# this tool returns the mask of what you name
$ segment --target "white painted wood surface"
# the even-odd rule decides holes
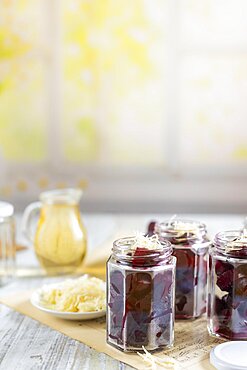
[[[42,369],[49,370],[53,369],[64,370],[86,370],[90,369],[113,370],[129,370],[132,368],[117,361],[102,353],[99,353],[85,345],[62,334],[48,327],[1,304],[0,307],[0,370],[33,370]],[[34,279],[24,279],[17,281],[6,287],[1,289],[1,296],[6,292],[16,291],[18,289],[37,287],[45,283],[49,283],[51,279],[43,279],[38,278]]]
[[[33,320],[12,310],[4,305],[0,305],[0,370],[35,370],[39,369],[50,370],[56,369],[60,370],[95,370],[99,369],[106,370],[130,370],[131,368],[113,359],[106,355],[99,353],[77,341],[72,339]],[[241,228],[244,216],[188,215],[189,219],[198,219],[206,222],[211,236],[217,231],[226,229]],[[115,227],[119,229],[140,230],[144,230],[147,223],[150,219],[157,219],[161,220],[167,218],[167,216],[154,215],[128,216],[114,216]],[[15,281],[7,286],[0,288],[0,296],[23,289],[29,289],[37,287],[50,281],[50,279],[44,278],[24,278]]]

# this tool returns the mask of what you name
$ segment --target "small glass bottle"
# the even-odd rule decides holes
[[[232,340],[247,340],[247,234],[241,230],[227,231],[218,233],[215,237],[214,243],[210,251],[209,258],[209,273],[208,296],[208,330],[211,335]]]
[[[15,257],[16,253],[15,240],[15,229],[14,212],[14,208],[12,204],[5,202],[0,202],[0,286],[4,285],[10,281],[14,277],[15,271]]]
[[[132,351],[141,350],[143,345],[148,350],[153,350],[172,346],[174,338],[174,300],[175,272],[176,258],[172,256],[172,248],[169,242],[164,242],[160,243],[156,235],[152,238],[144,237],[129,237],[116,240],[113,245],[112,254],[107,263],[107,343],[123,351]]]
[[[209,242],[205,224],[199,222],[180,219],[175,219],[161,223],[155,223],[154,228],[154,233],[158,235],[161,240],[169,240],[173,247],[173,255],[177,257],[176,273],[175,306],[175,319],[189,319],[196,318],[206,312],[206,297],[207,275],[207,261]]]

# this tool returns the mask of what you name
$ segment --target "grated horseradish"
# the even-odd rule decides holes
[[[135,249],[138,247],[144,248],[150,250],[162,249],[162,246],[159,240],[159,239],[158,235],[146,236],[145,235],[141,233],[137,233],[134,239],[134,243],[131,245],[131,249]]]
[[[173,358],[168,356],[164,356],[161,358],[158,357],[153,355],[149,352],[146,350],[144,346],[142,346],[142,348],[144,352],[144,354],[137,352],[137,353],[143,360],[145,362],[148,364],[148,368],[151,368],[151,370],[158,370],[159,368],[168,369],[174,369],[172,370],[180,369],[181,367],[180,363],[176,360]]]
[[[242,233],[243,234],[238,237],[235,238],[227,243],[226,250],[229,252],[233,250],[241,250],[243,246],[243,244],[247,243],[247,229],[243,229]]]
[[[57,284],[44,285],[41,291],[41,298],[42,304],[48,308],[58,311],[67,312],[89,312],[105,310],[106,306],[106,293],[105,282],[102,280],[94,277],[90,277],[86,274],[81,277],[76,279],[69,279]]]
[[[175,221],[172,223],[172,227],[174,231],[183,232],[190,233],[188,232],[197,233],[199,230],[198,225],[196,223],[190,222]]]
[[[184,234],[193,234],[195,235],[200,234],[200,227],[198,223],[199,222],[186,221],[185,219],[185,221],[178,219],[175,218],[178,216],[174,215],[173,215],[168,222],[167,226],[168,226],[169,231],[173,233],[175,232],[177,238],[184,236]]]

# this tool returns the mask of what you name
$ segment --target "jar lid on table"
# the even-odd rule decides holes
[[[211,350],[210,357],[210,362],[216,369],[221,370],[247,370],[247,356],[245,355],[247,352],[247,341],[230,341],[216,346],[215,348]]]
[[[0,201],[0,219],[3,218],[9,217],[13,216],[14,212],[14,206],[11,204],[7,202]]]

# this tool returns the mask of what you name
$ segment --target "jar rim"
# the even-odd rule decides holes
[[[161,237],[176,238],[182,241],[185,240],[194,240],[205,236],[207,232],[207,228],[205,223],[198,221],[181,218],[176,218],[172,220],[164,220],[166,221],[156,223],[154,231]],[[180,222],[181,225],[176,228],[176,223],[178,226]],[[180,227],[185,224],[185,227]],[[189,227],[186,229],[186,225]]]
[[[123,237],[118,239],[113,242],[113,248],[115,248],[125,250],[129,249],[129,247],[133,246],[136,242],[136,236],[130,236],[126,237]],[[171,243],[169,241],[165,240],[159,240],[159,245],[163,247],[161,248],[157,248],[149,249],[155,251],[162,250],[166,247],[169,248],[171,247]]]
[[[157,246],[159,247],[151,249],[145,248],[145,245],[137,245],[137,248],[131,248],[136,244],[137,236],[130,236],[126,237],[120,238],[113,242],[113,246],[112,251],[115,256],[121,260],[124,260],[130,262],[134,259],[137,260],[154,259],[161,258],[167,260],[169,259],[173,252],[172,245],[169,241],[165,240],[163,241],[157,238],[158,241]],[[134,253],[138,247],[142,249],[146,249],[148,253],[138,255]],[[152,237],[157,237],[156,235]]]
[[[225,254],[229,255],[234,254],[235,257],[236,253],[236,252],[240,252],[242,251],[246,252],[246,258],[247,256],[247,231],[244,230],[246,229],[240,229],[236,230],[231,230],[221,231],[216,234],[214,240],[214,244],[217,250],[222,253]],[[243,256],[245,255],[244,253]]]
[[[158,222],[159,225],[166,226],[168,227],[170,224],[170,226],[174,226],[177,223],[190,224],[194,224],[196,228],[200,229],[198,230],[202,230],[206,229],[206,224],[200,221],[183,218],[175,218],[173,219],[167,219],[161,222]],[[171,228],[172,230],[172,227]]]

